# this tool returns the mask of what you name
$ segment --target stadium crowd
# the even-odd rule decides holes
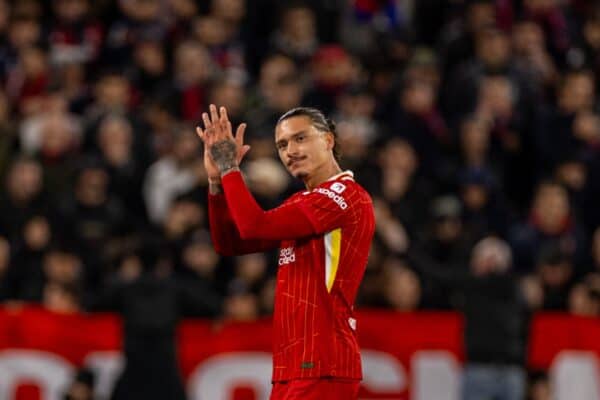
[[[252,148],[241,168],[263,208],[273,207],[302,186],[291,179],[279,161],[273,139],[275,122],[282,113],[299,105],[318,107],[336,122],[344,169],[351,169],[373,198],[378,226],[358,304],[405,312],[423,309],[461,310],[466,316],[467,382],[471,373],[476,380],[482,365],[501,369],[507,380],[523,381],[527,322],[532,310],[558,310],[585,316],[600,316],[600,123],[597,95],[600,81],[600,11],[591,0],[417,0],[410,1],[143,0],[0,0],[0,298],[8,305],[34,301],[59,312],[100,309],[123,310],[133,348],[138,333],[156,325],[157,311],[170,335],[182,315],[251,321],[272,312],[276,254],[257,254],[225,259],[214,252],[207,227],[207,177],[202,164],[201,143],[193,130],[210,103],[226,106],[233,123],[248,122],[246,138]],[[530,397],[537,400],[550,398],[543,375],[532,375]],[[150,272],[148,259],[160,260]]]

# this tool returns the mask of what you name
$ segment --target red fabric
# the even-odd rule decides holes
[[[353,400],[357,399],[360,383],[359,381],[345,381],[326,379],[309,379],[307,380],[296,380],[288,382],[274,382],[272,393],[269,400],[321,400],[325,399],[330,400]]]
[[[549,368],[557,355],[564,350],[581,350],[594,351],[600,358],[600,319],[567,315],[560,313],[544,313],[535,316],[531,324],[530,332],[529,351],[529,358],[528,363],[531,368],[545,370]]]
[[[273,358],[273,380],[278,381],[302,378],[334,377],[356,379],[362,378],[360,356],[355,331],[351,326],[355,324],[353,306],[357,290],[365,270],[369,250],[374,231],[374,216],[372,203],[368,193],[352,180],[351,174],[345,173],[320,185],[311,191],[299,192],[287,200],[278,208],[265,212],[258,206],[247,189],[239,172],[233,172],[223,177],[222,182],[229,210],[242,237],[258,239],[282,239],[275,295]],[[338,267],[330,292],[327,288],[325,234],[339,228],[341,232]]]
[[[228,210],[226,200],[223,195],[209,195],[208,205],[209,213],[209,221],[211,236],[215,250],[222,255],[229,256],[261,252],[273,249],[279,246],[280,241],[274,240],[256,240],[242,239],[239,232],[234,223]]]
[[[316,233],[309,219],[299,208],[295,202],[286,201],[283,205],[267,212],[261,209],[248,189],[239,170],[226,174],[222,179],[222,183],[228,208],[242,239],[263,239],[280,241],[284,239],[292,239],[309,236]]]

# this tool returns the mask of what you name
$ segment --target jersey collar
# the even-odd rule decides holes
[[[350,170],[346,170],[329,178],[327,181],[342,180],[354,180],[354,173]]]

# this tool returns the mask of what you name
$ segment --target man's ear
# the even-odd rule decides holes
[[[335,138],[333,134],[334,133],[328,132],[325,134],[325,138],[327,145],[328,150],[333,150],[333,149],[335,145]]]

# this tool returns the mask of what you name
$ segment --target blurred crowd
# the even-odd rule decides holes
[[[153,328],[156,309],[167,312],[166,326],[186,315],[251,321],[272,311],[276,266],[274,254],[257,254],[223,259],[212,250],[207,219],[207,179],[202,160],[201,143],[193,130],[210,103],[226,106],[233,123],[248,122],[247,142],[253,147],[242,166],[248,183],[264,208],[272,208],[302,186],[292,180],[279,162],[273,140],[275,122],[283,112],[300,105],[317,107],[336,121],[343,164],[373,196],[378,229],[358,301],[360,307],[380,307],[404,312],[422,309],[461,310],[467,323],[467,358],[475,365],[523,365],[528,317],[535,310],[558,310],[589,317],[600,317],[600,117],[597,96],[600,79],[600,10],[593,0],[311,0],[301,1],[251,0],[0,0],[0,298],[7,303],[36,302],[58,312],[101,309],[120,310],[131,315],[130,328],[141,331]],[[546,400],[547,388],[539,375],[530,395]]]

